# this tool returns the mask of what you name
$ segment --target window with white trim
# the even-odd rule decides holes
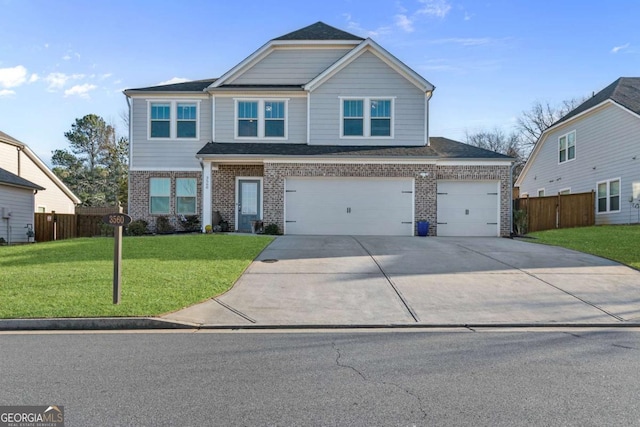
[[[599,182],[597,184],[597,212],[600,213],[620,212],[620,178]]]
[[[284,99],[264,99],[252,100],[236,99],[235,105],[236,113],[236,129],[235,134],[238,139],[250,138],[265,139],[287,139],[287,110],[288,100]]]
[[[573,131],[561,136],[560,136],[558,141],[559,151],[559,163],[563,163],[575,159],[576,151],[575,153],[576,137],[576,133],[577,132]]]
[[[170,178],[150,178],[149,182],[150,208],[150,214],[166,214],[170,213],[170,200],[171,182]]]
[[[176,178],[176,214],[189,214],[191,215],[196,213],[197,182],[195,178]]]
[[[341,98],[340,111],[341,111],[340,134],[340,138],[362,138],[366,137],[379,138],[386,138],[393,137],[393,113],[394,105],[393,98],[387,98],[383,97],[377,98],[363,97],[365,98]]]
[[[197,139],[199,136],[199,100],[147,100],[149,117],[148,136],[149,139]]]
[[[558,194],[561,195],[567,195],[571,194],[571,190],[570,188],[566,188],[564,189],[560,189]]]
[[[542,189],[538,189],[537,192],[537,196],[540,197],[544,197],[545,195],[545,190],[544,188]]]

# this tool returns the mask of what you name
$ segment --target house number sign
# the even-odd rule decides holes
[[[131,221],[131,217],[123,213],[114,213],[103,216],[103,222],[106,224],[114,227],[114,265],[113,288],[113,304],[119,304],[121,297],[121,275],[122,253],[122,227],[129,224]]]

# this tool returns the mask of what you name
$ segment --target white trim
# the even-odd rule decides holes
[[[198,172],[202,169],[198,167],[189,168],[182,167],[131,167],[128,171],[153,171],[164,172],[168,171],[185,172]]]
[[[195,177],[175,177],[174,182],[175,191],[174,192],[174,199],[175,215],[198,215],[198,202],[197,187],[198,179]],[[178,201],[177,188],[178,190],[177,181],[177,180],[181,179],[190,179],[194,180],[196,184],[195,201],[195,212],[191,212],[187,213],[178,212]],[[181,196],[184,197],[186,196]]]
[[[288,159],[264,159],[264,164],[292,164],[296,163],[307,164],[352,164],[356,165],[367,164],[394,164],[417,165],[430,165],[437,164],[436,159],[409,160],[403,159],[391,159],[382,160],[373,158],[359,159],[346,159],[324,158],[307,159],[303,158],[292,159],[286,158]]]
[[[212,215],[212,161],[204,161],[202,171],[202,223],[201,221],[202,232],[205,232],[205,225],[211,225]]]
[[[622,181],[620,177],[610,179],[598,181],[596,184],[595,195],[595,209],[597,215],[612,214],[621,212],[622,206]],[[619,181],[619,191],[618,196],[619,200],[618,205],[619,205],[617,210],[610,210],[610,200],[611,196],[610,191],[610,184],[615,181]],[[607,192],[606,197],[606,211],[599,212],[598,208],[599,202],[598,186],[601,184],[606,184],[606,188]]]
[[[160,98],[156,99],[146,99],[147,105],[147,141],[196,141],[200,139],[200,127],[201,105],[201,99],[165,99]],[[177,116],[177,105],[180,104],[196,104],[196,136],[193,138],[181,138],[177,137],[177,125],[178,121]],[[151,104],[169,104],[170,110],[170,128],[169,137],[151,137]]]
[[[339,139],[355,139],[360,140],[364,139],[387,140],[394,139],[395,134],[394,130],[395,120],[395,96],[339,96],[339,109],[340,113],[339,134]],[[382,101],[391,101],[390,114],[390,136],[371,136],[371,100]],[[363,100],[363,135],[361,136],[354,135],[344,136],[344,100]]]
[[[211,140],[214,141],[216,140],[216,124],[215,126],[216,120],[216,101],[215,96],[211,96],[211,116],[212,120],[211,127]]]
[[[255,98],[251,97],[239,97],[233,98],[234,102],[234,140],[243,141],[288,141],[288,126],[289,122],[288,118],[289,108],[289,98],[282,98],[260,97]],[[284,114],[284,137],[264,137],[266,120],[264,116],[264,106],[265,102],[284,102],[285,109]],[[257,102],[258,104],[257,110],[258,116],[257,118],[258,124],[256,137],[242,137],[238,136],[238,102]]]
[[[565,194],[571,194],[571,187],[566,187],[568,188],[563,188],[558,190],[558,194],[560,195],[564,192],[569,192]]]
[[[557,159],[558,163],[556,164],[561,165],[575,160],[577,155],[576,150],[577,140],[576,129],[568,132],[564,134],[558,136],[557,141],[558,141],[557,145],[558,151],[557,150],[558,155]],[[560,155],[559,157],[560,149],[560,139],[564,137],[565,138],[566,148],[565,147],[566,155],[564,161],[560,161]],[[574,154],[573,158],[569,159],[569,137],[570,133],[574,135],[573,140]]]
[[[506,166],[512,163],[511,160],[474,160],[466,161],[462,159],[458,160],[440,160],[433,158],[418,158],[414,157],[410,159],[404,158],[382,158],[368,157],[355,159],[351,158],[338,159],[334,157],[313,157],[313,159],[306,157],[276,156],[264,157],[252,155],[229,155],[222,156],[200,155],[199,158],[221,164],[240,164],[244,163],[249,164],[276,164],[280,163],[287,164],[293,163],[316,164],[392,164],[421,165],[434,164],[440,166]],[[161,169],[157,168],[139,168],[135,170],[177,170],[179,169],[169,168]]]
[[[235,183],[235,202],[234,206],[235,214],[235,223],[234,225],[235,231],[238,231],[238,217],[239,195],[239,180],[256,180],[260,181],[260,202],[258,207],[259,211],[258,216],[262,221],[263,219],[264,193],[263,177],[240,176],[236,176]]]
[[[148,215],[171,215],[171,197],[172,193],[173,181],[172,177],[163,177],[151,176],[147,178],[149,192],[148,190]],[[152,199],[151,188],[151,180],[155,179],[169,180],[169,193],[167,196],[161,195],[163,196],[154,196],[157,197],[167,197],[169,202],[168,207],[168,212],[152,212]]]
[[[545,188],[541,188],[537,189],[536,195],[537,197],[545,197],[546,191],[545,193]],[[542,192],[542,196],[540,194],[540,192]]]
[[[417,87],[425,92],[434,90],[434,86],[425,79],[396,58],[383,48],[368,37],[357,46],[312,80],[305,85],[304,89],[311,92],[360,56],[367,50],[372,53]]]
[[[311,123],[311,93],[309,92],[307,96],[307,113],[306,122],[307,128],[306,143],[310,145],[311,135],[311,129],[310,131]]]
[[[35,211],[39,213],[46,213],[46,205],[37,205],[36,209]],[[42,211],[39,210],[42,209]]]
[[[451,159],[446,159],[444,160],[436,160],[436,164],[439,166],[504,166],[512,164],[514,160],[510,159],[498,160],[499,159],[489,160],[482,160],[470,159],[472,160],[458,159],[455,160]]]

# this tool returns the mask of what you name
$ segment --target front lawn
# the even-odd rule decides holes
[[[603,257],[640,269],[640,225],[610,225],[608,226],[598,226],[552,230],[530,233],[529,236],[535,237],[538,242],[559,246]]]
[[[0,318],[68,317],[123,316],[151,316],[173,311],[223,293],[231,287],[254,258],[273,240],[268,236],[255,236],[190,234],[186,235],[127,237],[123,238],[121,303],[113,306],[113,262],[114,240],[110,238],[86,238],[17,246],[0,247]]]

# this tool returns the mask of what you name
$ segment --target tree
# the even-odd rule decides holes
[[[506,134],[497,127],[492,130],[482,130],[473,134],[466,133],[466,143],[481,148],[497,152],[515,158],[515,165],[513,177],[514,182],[524,165],[525,158],[520,137],[517,133],[513,132]]]
[[[522,116],[517,119],[516,127],[519,133],[523,145],[529,151],[533,148],[539,139],[543,132],[561,118],[581,104],[584,100],[574,98],[564,101],[559,105],[553,106],[548,102],[543,103],[537,100],[528,111],[523,111]]]
[[[118,201],[126,201],[128,168],[127,160],[128,144],[127,138],[116,136],[115,127],[106,123],[100,116],[90,114],[76,120],[70,131],[64,133],[70,144],[70,151],[65,149],[53,151],[52,162],[54,166],[53,171],[80,198],[83,206],[100,206],[113,205]]]

